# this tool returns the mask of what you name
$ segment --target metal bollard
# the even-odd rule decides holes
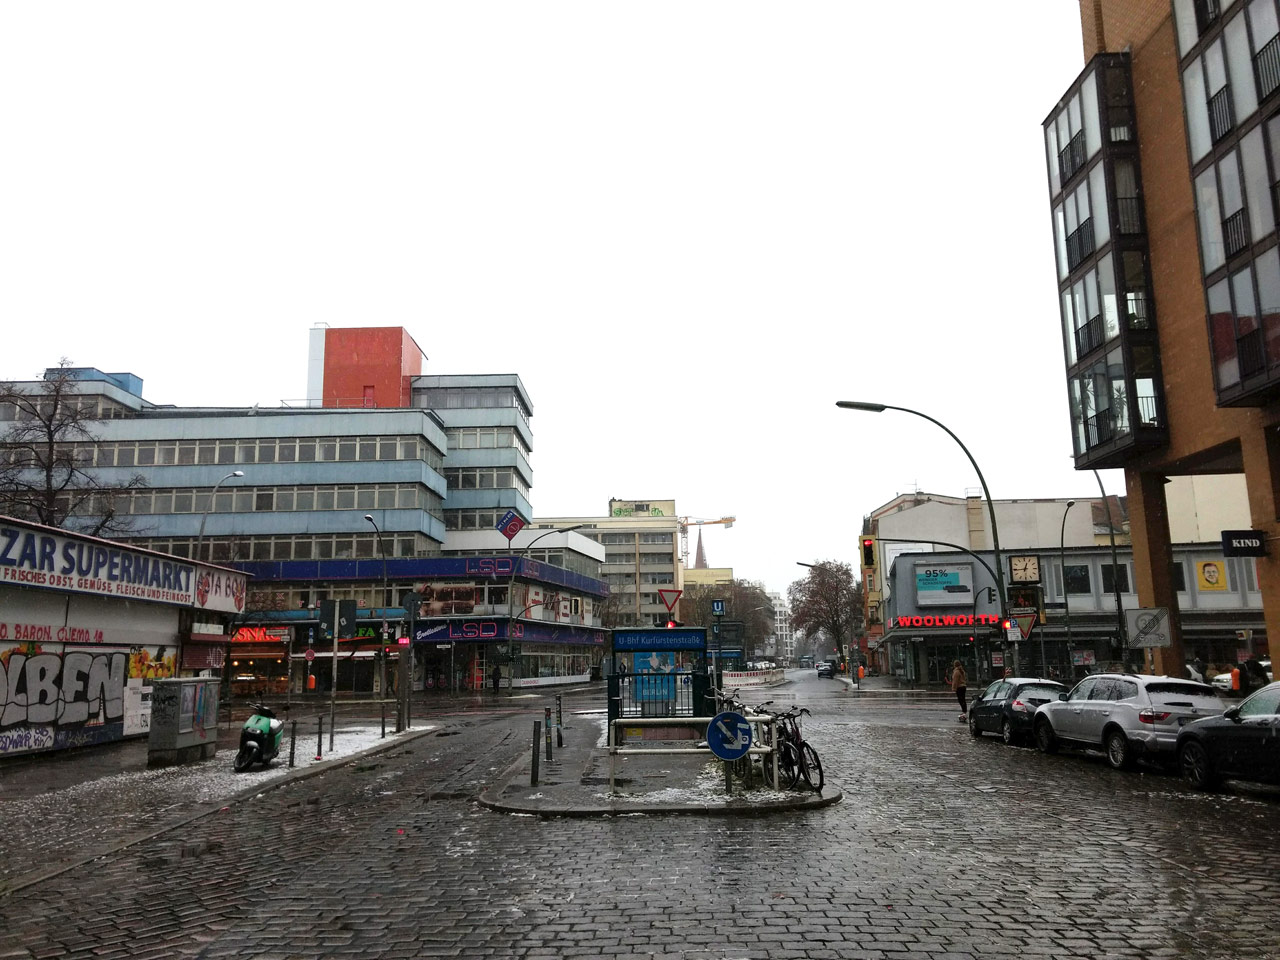
[[[318,761],[322,759],[322,752],[324,725],[324,717],[322,715],[318,717],[318,732],[317,749],[315,759]]]
[[[289,767],[293,768],[295,765],[296,739],[297,731],[297,720],[291,721],[290,746]]]
[[[386,738],[386,705],[385,701],[381,701],[381,738]]]
[[[533,724],[532,754],[531,773],[531,786],[537,786],[539,779],[539,742],[541,731],[541,721],[535,720]]]
[[[564,744],[562,730],[562,698],[558,694],[555,699],[556,705],[556,744],[557,748],[562,748]]]
[[[544,710],[546,760],[550,762],[553,758],[552,751],[552,737],[551,708],[547,706]]]

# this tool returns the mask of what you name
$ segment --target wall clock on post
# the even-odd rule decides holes
[[[1034,555],[1011,556],[1010,565],[1011,581],[1021,583],[1038,583],[1041,579],[1040,564],[1039,557]]]

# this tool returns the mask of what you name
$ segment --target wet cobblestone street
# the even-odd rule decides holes
[[[1095,755],[1048,756],[970,737],[950,707],[876,703],[831,695],[814,682],[787,690],[814,711],[806,732],[821,751],[828,778],[845,790],[843,803],[799,814],[736,818],[657,815],[549,820],[498,813],[478,805],[474,794],[525,749],[526,718],[510,714],[469,721],[450,736],[428,736],[355,764],[273,791],[0,899],[0,958],[27,957],[599,957],[768,958],[1171,957],[1280,957],[1280,876],[1273,851],[1280,840],[1280,800],[1274,792],[1194,793],[1162,771],[1113,772]]]

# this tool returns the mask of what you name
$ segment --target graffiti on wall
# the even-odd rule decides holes
[[[135,719],[126,724],[126,687],[139,686],[148,679],[175,675],[175,655],[162,646],[109,650],[93,649],[47,650],[39,644],[29,643],[0,648],[0,755],[101,743],[121,738],[146,726]]]

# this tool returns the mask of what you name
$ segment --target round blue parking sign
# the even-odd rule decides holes
[[[752,729],[750,724],[742,715],[735,712],[727,711],[719,714],[712,719],[707,728],[706,739],[709,749],[718,758],[727,761],[737,760],[748,754],[752,741]]]

